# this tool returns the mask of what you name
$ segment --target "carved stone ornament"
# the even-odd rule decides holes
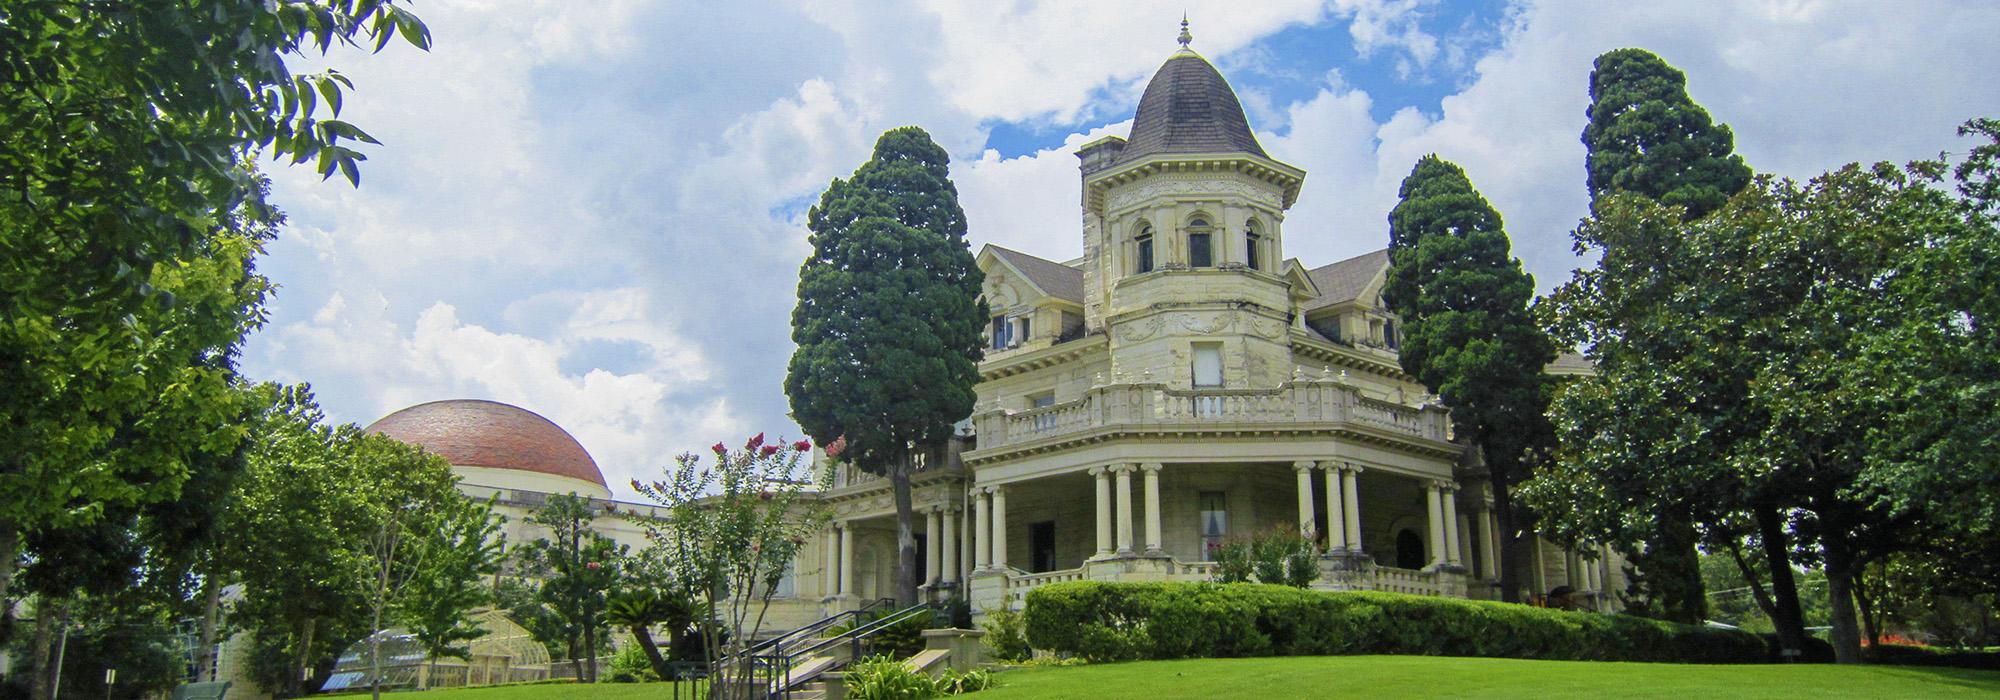
[[[1238,181],[1222,179],[1193,179],[1187,180],[1170,179],[1158,180],[1117,192],[1106,199],[1105,211],[1117,211],[1129,206],[1163,197],[1187,195],[1226,195],[1239,197],[1274,210],[1282,209],[1282,203],[1278,193]]]
[[[1225,313],[1220,313],[1209,315],[1201,315],[1190,313],[1176,314],[1177,318],[1176,325],[1181,328],[1199,334],[1214,334],[1229,331],[1234,327],[1236,319],[1235,314]]]
[[[1156,315],[1141,321],[1124,323],[1118,326],[1118,335],[1120,339],[1129,342],[1144,341],[1156,335],[1162,330],[1164,323],[1164,316]]]
[[[1250,323],[1254,333],[1269,340],[1276,341],[1282,340],[1287,335],[1287,327],[1285,323],[1274,319],[1258,318],[1253,318]]]

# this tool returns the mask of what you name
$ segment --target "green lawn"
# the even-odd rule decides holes
[[[1224,698],[1433,697],[1524,698],[1884,698],[2000,697],[2000,672],[1889,666],[1744,666],[1577,662],[1399,656],[1361,656],[1182,660],[1014,670],[1000,674],[1000,688],[977,694],[978,700],[1146,698]]]

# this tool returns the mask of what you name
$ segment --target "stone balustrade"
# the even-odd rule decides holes
[[[1107,428],[1138,427],[1268,426],[1274,424],[1317,424],[1329,427],[1359,426],[1397,435],[1443,442],[1447,440],[1446,410],[1437,406],[1413,407],[1363,396],[1357,388],[1334,380],[1297,380],[1269,390],[1239,389],[1173,389],[1159,383],[1124,383],[1093,387],[1079,399],[1024,411],[987,410],[973,416],[979,451],[1064,437]]]

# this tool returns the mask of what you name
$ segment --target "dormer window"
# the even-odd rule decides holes
[[[1188,234],[1189,266],[1196,268],[1205,268],[1214,266],[1214,259],[1211,230],[1207,221],[1201,218],[1196,218],[1189,221]]]
[[[1142,228],[1135,240],[1137,245],[1137,252],[1134,270],[1135,274],[1150,272],[1154,269],[1154,240],[1152,228],[1148,226]]]
[[[1253,219],[1245,230],[1245,263],[1248,268],[1254,270],[1262,270],[1261,257],[1262,237],[1257,223]]]

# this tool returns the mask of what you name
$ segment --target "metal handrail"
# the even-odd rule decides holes
[[[751,656],[753,675],[763,675],[769,680],[762,682],[771,697],[788,696],[794,683],[791,675],[798,662],[842,644],[854,645],[850,660],[858,659],[863,641],[885,628],[913,619],[920,614],[937,615],[937,607],[929,603],[920,603],[877,618],[800,650],[790,651],[780,647],[773,653]]]
[[[745,649],[741,654],[754,656],[773,647],[782,648],[783,645],[821,632],[848,618],[858,619],[863,616],[894,605],[893,598],[879,598],[869,601],[855,609],[836,613],[810,624],[764,641]]]

